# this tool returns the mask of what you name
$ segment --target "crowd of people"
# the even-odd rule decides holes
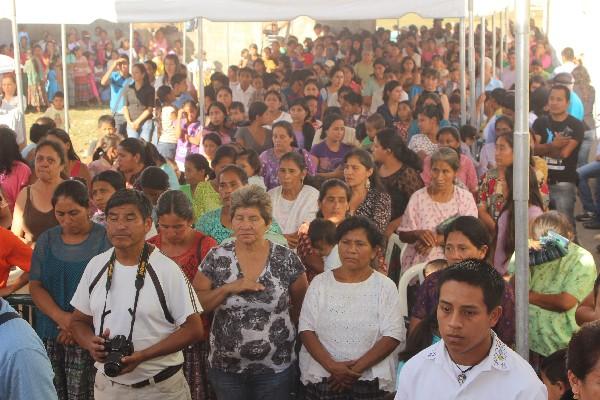
[[[504,65],[492,65],[491,48],[475,58],[486,67],[478,73],[477,110],[469,110],[468,120],[482,123],[461,125],[457,26],[435,19],[432,27],[333,34],[328,26],[315,25],[315,39],[275,41],[259,53],[255,43],[243,50],[241,62],[211,76],[200,103],[177,42],[170,43],[160,29],[147,45],[135,34],[135,62],[129,71],[129,40],[117,37],[118,50],[103,29],[69,33],[73,78],[74,100],[83,104],[108,92],[111,112],[100,117],[90,160],[82,160],[62,124],[60,83],[48,85],[57,61],[53,39],[21,36],[29,105],[36,109],[51,101],[51,110],[28,128],[29,138],[13,126],[0,126],[0,294],[4,298],[28,286],[35,308],[32,331],[2,299],[0,322],[11,337],[0,345],[0,386],[10,399],[321,399],[514,399],[599,399],[600,351],[600,283],[593,255],[578,244],[575,220],[586,221],[585,229],[600,229],[600,209],[588,182],[600,174],[600,154],[588,162],[595,137],[594,92],[588,73],[571,48],[563,49],[558,63],[544,35],[534,26],[531,35],[529,205],[529,364],[512,350],[515,344],[515,213],[513,201],[514,90],[515,70],[514,44],[508,34]],[[3,75],[1,110],[16,108],[15,77]],[[404,272],[418,268],[423,278],[410,282],[406,298],[399,298],[397,285]],[[585,213],[574,215],[578,190]],[[396,240],[406,244],[402,250],[389,246]],[[402,306],[409,308],[408,321],[399,313]],[[477,37],[500,34],[479,29]]]

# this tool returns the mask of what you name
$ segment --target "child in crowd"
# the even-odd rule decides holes
[[[26,76],[27,86],[27,105],[33,108],[37,113],[41,112],[41,109],[46,106],[46,96],[42,82],[45,77],[43,76],[44,70],[43,64],[40,58],[41,48],[39,45],[35,45],[32,50],[27,50],[27,59],[22,70]]]
[[[365,123],[366,123],[367,115],[362,111],[363,99],[361,95],[351,90],[349,90],[344,96],[343,102],[340,102],[342,111],[345,121],[345,126],[355,129],[355,135],[358,141],[362,141],[367,137]]]
[[[190,190],[193,196],[198,185],[199,184],[206,181],[211,172],[209,161],[201,154],[194,153],[188,155],[185,160],[185,177],[186,183],[190,186]]]
[[[450,104],[450,108],[449,119],[450,124],[458,129],[461,124],[461,100],[460,95],[456,94],[451,95],[449,100]]]
[[[218,134],[214,133],[208,133],[202,137],[202,149],[201,153],[206,157],[209,162],[211,162],[215,156],[217,150],[222,144],[221,138]]]
[[[398,113],[399,121],[395,122],[394,126],[399,136],[403,139],[405,143],[408,143],[408,131],[412,122],[413,115],[413,111],[409,100],[404,100],[399,103],[398,109]]]
[[[180,188],[179,177],[181,174],[177,165],[174,161],[166,159],[157,149],[152,143],[145,143],[146,151],[146,155],[151,159],[155,166],[159,167],[161,169],[167,174],[168,178],[168,188],[175,190],[179,190]]]
[[[116,128],[116,122],[113,116],[108,114],[99,116],[97,127],[98,131],[98,139],[91,141],[88,150],[87,155],[90,156],[94,154],[100,146],[100,140],[106,136],[117,135],[121,141],[126,138],[119,134]]]
[[[310,121],[316,131],[322,127],[322,122],[319,118],[320,115],[319,110],[319,99],[315,96],[310,95],[303,97],[309,109],[310,113]]]
[[[540,367],[540,372],[541,378],[547,389],[548,393],[548,400],[570,400],[574,398],[570,388],[570,386],[567,374],[566,361],[567,349],[561,349],[542,360]]]
[[[318,255],[323,258],[324,271],[328,271],[337,268],[341,265],[341,260],[339,256],[338,247],[335,239],[336,233],[336,225],[327,219],[317,218],[310,223],[308,230],[308,235],[312,245]]]
[[[424,269],[424,276],[426,277],[430,275],[435,272],[440,271],[448,267],[448,263],[447,260],[443,259],[437,259],[431,261],[427,263]]]
[[[229,119],[231,123],[234,128],[248,125],[249,123],[246,116],[245,112],[245,108],[243,103],[238,101],[233,101],[229,109]]]
[[[65,130],[64,119],[64,93],[61,91],[57,91],[54,95],[53,99],[50,106],[42,116],[47,117],[53,120],[57,128]],[[69,120],[73,122],[73,120],[69,115]]]
[[[161,86],[157,91],[157,103],[156,112],[160,117],[159,124],[160,126],[158,143],[156,147],[161,155],[167,159],[174,160],[176,152],[178,136],[177,135],[177,130],[175,126],[177,118],[177,110],[174,105],[175,97],[175,90],[168,86]],[[173,80],[178,76],[174,75]],[[176,87],[178,84],[173,83]]]
[[[34,159],[35,151],[37,144],[38,143],[45,138],[48,131],[55,128],[55,124],[53,120],[47,117],[39,117],[35,122],[30,128],[29,136],[30,142],[21,152],[22,157],[30,164],[32,164]]]
[[[366,150],[370,151],[373,144],[374,139],[377,133],[385,128],[385,120],[379,113],[374,113],[367,118],[365,124],[367,136],[362,140],[361,147]]]
[[[169,189],[169,175],[159,167],[154,166],[150,166],[144,169],[140,177],[140,184],[144,194],[151,202],[153,207],[152,214],[152,219],[155,225],[158,223],[158,219],[156,211],[156,206],[160,196]]]
[[[182,73],[177,73],[172,77],[171,82],[172,87],[173,91],[174,100],[173,100],[175,108],[182,108],[185,103],[189,101],[193,101],[193,98],[188,91],[188,85],[187,76]]]
[[[479,167],[479,163],[472,154],[471,149],[477,139],[477,129],[471,125],[467,125],[460,126],[459,132],[461,140],[461,147],[460,147],[462,154],[466,155],[472,160],[475,167],[477,170]]]
[[[202,127],[202,123],[197,120],[198,116],[198,108],[195,102],[188,100],[178,112],[175,124],[178,138],[175,159],[177,165],[180,170],[185,170],[185,159],[188,154],[199,153],[199,146],[201,138]]]
[[[105,208],[108,201],[113,194],[118,191],[125,188],[125,180],[122,174],[116,171],[110,170],[106,170],[93,177],[91,187],[91,198],[97,210],[92,217],[92,221],[105,226],[106,224]]]
[[[54,98],[59,92],[59,88],[57,75],[56,70],[56,63],[52,61],[49,65],[48,70],[46,81],[46,86],[45,86],[48,99],[49,102],[53,102]],[[65,128],[60,128],[63,129]]]
[[[248,184],[260,186],[262,188],[266,190],[266,186],[264,182],[264,178],[260,175],[261,169],[261,162],[258,155],[254,150],[250,149],[243,149],[238,155],[236,159],[236,164],[244,169],[248,177]]]
[[[117,157],[117,152],[118,146],[121,141],[120,136],[112,133],[101,138],[98,143],[98,147],[92,157],[92,161],[88,166],[89,171],[92,178],[104,171],[112,169]]]

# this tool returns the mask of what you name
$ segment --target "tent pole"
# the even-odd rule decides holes
[[[132,69],[134,62],[133,57],[134,59],[134,52],[133,35],[134,37],[133,23],[129,23],[129,41],[130,45],[129,50],[129,71],[132,71]]]
[[[183,60],[183,64],[186,64],[187,58],[187,52],[186,47],[187,41],[186,26],[186,22],[182,22],[182,40]]]
[[[529,176],[528,172],[530,144],[528,118],[529,95],[528,86],[529,62],[529,0],[515,0],[515,21],[516,45],[515,49],[516,59],[516,89],[515,120],[514,167],[515,171],[513,179],[515,210],[516,291],[515,295],[516,313],[516,344],[517,352],[527,361],[529,354],[528,331],[529,311],[528,307],[529,281],[528,225]]]
[[[469,93],[470,97],[469,108],[470,124],[474,126],[476,125],[476,92],[475,59],[475,55],[474,32],[475,28],[473,8],[473,4],[474,0],[468,0],[469,26],[469,59],[468,63],[469,71]]]
[[[493,76],[496,76],[497,68],[496,62],[497,60],[496,50],[497,50],[496,24],[496,15],[492,14],[491,18],[492,40],[492,58],[493,72]]]
[[[199,119],[204,126],[205,119],[204,100],[203,66],[203,20],[200,16],[197,19],[197,30],[196,34],[197,44],[197,51],[198,75],[198,91],[199,113]]]
[[[21,59],[20,50],[20,46],[16,13],[16,0],[11,0],[11,15],[12,35],[14,51],[15,76],[16,78],[17,88],[18,106],[20,111],[24,114],[25,112],[25,104],[23,104],[23,87],[21,67],[20,57]],[[25,133],[25,144],[27,141],[27,136]]]
[[[504,25],[505,16],[504,12],[500,12],[499,16],[500,20],[499,22],[500,24],[500,45],[499,43],[500,48],[499,55],[499,73],[501,77],[503,74],[504,51],[505,33],[505,23]]]
[[[66,56],[67,54],[67,43],[66,28],[65,24],[61,24],[61,46],[62,68],[63,83],[64,97],[64,122],[65,129],[68,133],[70,128],[69,113],[69,103],[68,76]]]
[[[227,58],[226,56],[227,61],[226,74],[227,74],[228,69],[231,64],[230,57],[230,24],[228,21],[226,24],[226,31],[227,45],[226,43]]]
[[[461,109],[461,127],[467,123],[466,84],[466,60],[465,37],[465,19],[463,16],[460,20],[459,45],[460,79]]]
[[[546,37],[550,32],[550,0],[546,0],[546,12],[544,13],[544,17],[545,26],[544,26]]]
[[[485,62],[486,54],[485,50],[486,38],[486,18],[482,15],[480,22],[480,69],[479,74],[480,82],[480,95],[485,94],[485,86],[486,86],[484,78],[485,76]],[[478,127],[484,120],[483,106],[482,109],[477,116]]]

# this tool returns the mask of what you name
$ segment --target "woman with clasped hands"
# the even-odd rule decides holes
[[[272,219],[272,207],[270,198],[262,188],[252,185],[237,189],[232,195],[230,211],[235,240],[212,249],[203,261],[193,283],[205,312],[215,311],[210,334],[209,378],[219,400],[282,400],[289,399],[294,379],[294,369],[296,328],[295,323],[308,285],[304,267],[298,257],[289,248],[269,242],[264,236]]]
[[[300,338],[303,344],[299,358],[301,380],[306,388],[306,399],[356,398],[383,399],[394,391],[397,350],[403,347],[406,331],[399,311],[400,303],[394,282],[371,267],[371,262],[377,255],[377,249],[383,241],[383,235],[372,221],[363,216],[346,218],[337,228],[336,237],[342,265],[336,269],[324,272],[314,278],[306,294],[299,323]]]

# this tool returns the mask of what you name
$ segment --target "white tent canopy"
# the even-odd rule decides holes
[[[319,0],[305,0],[298,2],[287,0],[221,0],[217,1],[163,0],[55,0],[50,8],[45,0],[17,0],[17,24],[89,24],[97,20],[105,20],[113,22],[179,22],[201,17],[214,21],[240,22],[249,21],[290,20],[300,16],[308,16],[317,20],[358,20],[400,17],[405,14],[414,12],[426,18],[467,17],[467,0],[421,0],[417,2],[405,0],[330,0],[326,2]],[[488,15],[506,8],[510,0],[474,0],[474,15]],[[0,18],[12,18],[9,14],[11,0],[0,0]]]
[[[199,18],[198,41],[201,44],[202,19],[227,22],[289,20],[303,15],[319,20],[367,20],[400,17],[408,13],[416,13],[426,18],[470,18],[470,58],[473,53],[473,16],[488,16],[506,9],[510,5],[516,5],[517,57],[517,99],[515,155],[516,167],[523,172],[527,168],[523,161],[529,158],[529,133],[527,129],[527,115],[528,93],[527,88],[528,66],[529,0],[379,0],[375,1],[361,0],[303,0],[299,3],[288,0],[221,0],[217,1],[197,0],[54,0],[49,8],[47,0],[0,0],[0,18],[13,19],[13,31],[17,31],[16,24],[62,24],[63,50],[63,60],[66,53],[64,24],[89,24],[97,20],[132,23],[143,22],[179,22]],[[517,349],[523,357],[528,358],[528,298],[527,228],[528,178],[526,174],[515,174],[514,182],[517,229],[517,279],[516,292],[517,318]],[[16,17],[10,14],[16,4]],[[68,123],[68,100],[65,112]],[[13,32],[13,37],[16,41],[17,33]],[[201,45],[197,51],[201,55]],[[199,57],[200,67],[203,60]]]

